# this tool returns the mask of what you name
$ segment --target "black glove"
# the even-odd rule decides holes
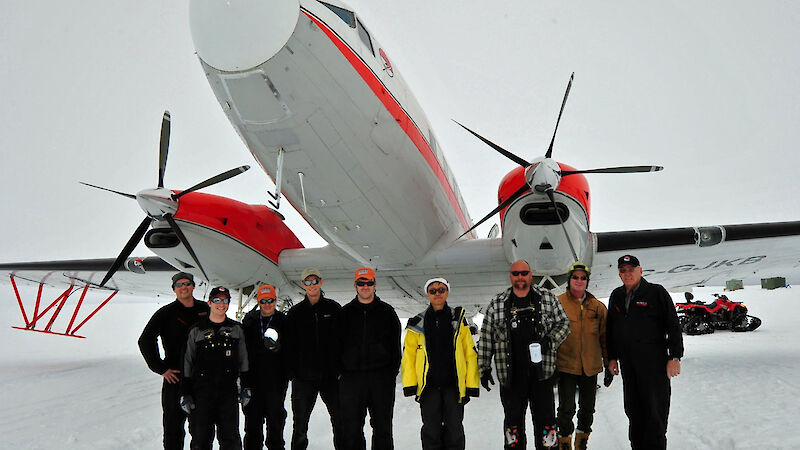
[[[466,405],[470,400],[470,396],[464,396],[462,400],[462,405]]]
[[[490,371],[485,371],[481,376],[481,384],[487,391],[487,392],[492,390],[489,386],[490,385],[494,385],[495,383]]]
[[[194,408],[195,410],[195,404],[191,395],[185,395],[180,398],[180,406],[183,411],[189,416]]]
[[[239,401],[244,409],[250,402],[252,397],[252,393],[250,388],[243,388],[240,392],[239,397]]]
[[[613,380],[614,376],[612,372],[611,372],[609,368],[606,368],[605,370],[603,383],[605,387],[609,387],[611,384]]]

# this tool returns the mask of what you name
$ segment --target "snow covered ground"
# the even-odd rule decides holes
[[[18,449],[159,449],[161,437],[160,378],[148,371],[135,345],[139,332],[157,306],[153,301],[118,297],[83,328],[88,339],[71,339],[13,330],[9,328],[22,322],[15,298],[6,294],[0,302],[0,339],[7,344],[0,347],[0,447]],[[764,321],[756,332],[735,334],[723,330],[707,336],[685,336],[686,355],[682,364],[682,375],[674,380],[668,440],[671,449],[800,449],[800,435],[794,429],[800,410],[796,403],[800,393],[800,355],[797,298],[800,292],[790,288],[771,291],[749,288],[728,294],[731,299],[745,301],[752,313]],[[590,441],[595,449],[627,448],[627,421],[623,411],[621,381],[618,377],[610,388],[599,390],[594,429]],[[502,410],[496,388],[466,406],[467,449],[500,449]],[[419,449],[419,409],[412,399],[403,398],[398,381],[394,428],[396,449]],[[311,449],[330,449],[331,433],[324,407],[320,401],[311,420]],[[710,301],[711,287],[694,290],[698,300]],[[292,412],[284,435],[289,438]]]

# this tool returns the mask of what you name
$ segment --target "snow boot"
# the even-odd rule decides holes
[[[572,445],[572,435],[568,435],[570,436],[563,436],[559,437],[559,443],[558,450],[573,450]]]
[[[587,450],[588,439],[590,433],[585,433],[579,430],[576,430],[575,437],[575,450]]]

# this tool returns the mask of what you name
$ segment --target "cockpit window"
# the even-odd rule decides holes
[[[375,53],[374,50],[369,33],[367,31],[364,27],[360,20],[357,20],[358,24],[358,32],[361,39],[373,55],[374,57]]]
[[[356,28],[356,20],[353,12],[347,10],[321,1],[318,3],[320,3],[332,11],[338,16],[347,24],[352,28]]]

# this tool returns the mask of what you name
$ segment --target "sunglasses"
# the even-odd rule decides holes
[[[355,284],[360,287],[367,286],[371,286],[375,285],[375,280],[364,281],[358,280],[360,281],[356,281]]]
[[[623,273],[632,272],[635,270],[635,267],[621,267],[618,269],[619,273]]]
[[[265,298],[258,301],[259,304],[271,304],[276,302],[276,299],[270,298]]]
[[[588,280],[588,277],[584,276],[579,276],[573,275],[572,274],[571,279],[576,280],[584,280],[584,281]]]
[[[195,284],[192,282],[179,282],[174,285],[175,287],[176,288],[193,286]]]
[[[428,290],[429,295],[444,294],[446,291],[447,293],[447,288],[443,287],[439,288],[433,288]]]
[[[510,271],[511,275],[516,276],[526,276],[531,273],[530,272],[529,270],[524,270],[520,271]]]
[[[230,304],[231,299],[229,298],[216,297],[209,300],[212,303],[218,304],[219,303]]]
[[[312,278],[314,279],[307,280],[303,280],[303,284],[306,286],[310,286],[319,284],[320,280],[319,278]]]

